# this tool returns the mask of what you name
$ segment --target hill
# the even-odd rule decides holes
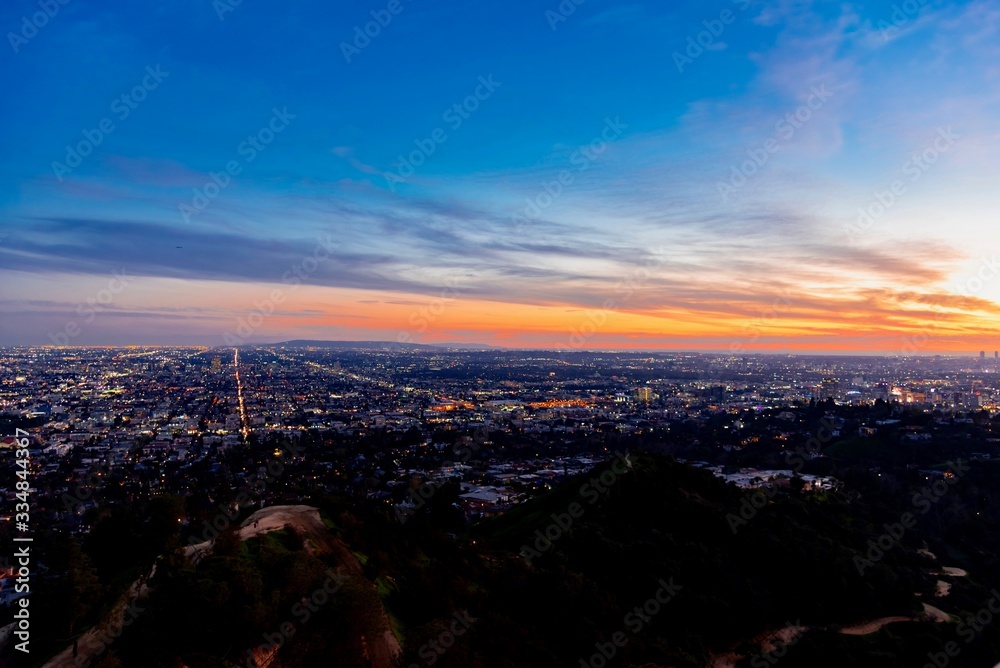
[[[872,552],[872,541],[886,532],[886,510],[878,500],[839,493],[744,492],[703,471],[652,454],[621,456],[503,515],[468,526],[454,523],[453,490],[444,489],[402,524],[385,502],[323,497],[293,516],[309,519],[260,536],[255,523],[272,530],[288,515],[269,507],[243,523],[240,533],[228,532],[206,547],[174,551],[159,566],[143,614],[113,647],[118,665],[220,667],[236,665],[253,647],[269,668],[321,665],[333,654],[341,666],[371,666],[397,640],[402,664],[446,668],[508,668],[526,666],[672,666],[689,668],[770,665],[780,657],[782,666],[915,666],[960,636],[962,620],[990,599],[974,574],[944,567],[925,547],[919,530],[908,531],[879,555]],[[949,666],[993,665],[1000,650],[1000,633],[987,625]],[[301,625],[295,613],[323,587],[331,569],[350,574],[350,584],[339,588]],[[289,620],[295,629],[280,646],[259,647]]]
[[[294,340],[277,343],[256,345],[253,347],[264,348],[284,347],[289,348],[325,348],[339,350],[389,350],[393,351],[408,350],[424,350],[424,351],[441,349],[441,346],[411,343],[402,343],[386,341],[336,341],[314,340]]]

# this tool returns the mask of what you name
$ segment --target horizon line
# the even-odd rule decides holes
[[[510,347],[471,343],[458,343],[444,344],[366,340],[316,340],[303,340],[323,344],[360,344],[364,343],[386,345],[403,348],[434,348],[450,352],[541,352],[565,355],[570,354],[645,354],[678,355],[690,354],[737,358],[742,357],[878,357],[907,359],[940,357],[980,359],[997,361],[995,357],[982,357],[978,352],[962,353],[948,351],[905,354],[899,352],[871,351],[844,352],[840,351],[759,351],[747,350],[735,353],[717,349],[695,349],[681,350],[631,348],[585,349],[575,349],[571,350],[539,347]],[[43,344],[0,345],[0,350],[13,349],[41,349],[64,350],[149,348],[190,349],[213,350],[262,348],[280,346],[304,349],[317,347],[307,345],[287,346],[292,341],[278,341],[236,345],[174,344],[161,343],[91,344],[65,345]]]

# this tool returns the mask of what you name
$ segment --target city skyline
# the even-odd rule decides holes
[[[624,665],[704,667],[762,662],[793,666],[842,665],[891,656],[907,667],[960,653],[955,666],[996,666],[1000,630],[976,611],[996,609],[1000,455],[1000,380],[997,364],[943,356],[938,359],[633,353],[554,353],[299,345],[237,349],[0,348],[0,456],[6,473],[5,558],[0,560],[0,611],[9,619],[0,662],[29,651],[37,665],[149,666],[240,665],[342,666],[488,668],[499,658],[511,666],[605,666],[599,657],[621,652]],[[630,625],[638,591],[676,592],[680,613],[646,629]],[[466,635],[450,624],[456,611],[477,623]],[[955,650],[976,622],[980,642]],[[625,623],[631,634],[606,639]]]
[[[480,344],[508,348],[925,355],[993,353],[1000,305],[1000,281],[990,244],[998,123],[998,10],[989,2],[835,4],[743,1],[664,8],[642,3],[532,1],[444,8],[398,0],[331,7],[311,2],[280,12],[230,0],[108,10],[90,1],[18,2],[0,9],[7,62],[0,75],[13,106],[2,129],[0,212],[0,345],[252,345],[300,339]]]

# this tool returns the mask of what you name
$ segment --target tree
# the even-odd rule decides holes
[[[90,559],[83,551],[74,539],[67,539],[66,554],[68,565],[66,572],[68,587],[68,597],[66,601],[66,607],[69,624],[69,635],[73,635],[77,624],[83,621],[96,606],[102,596],[103,591],[96,571]]]

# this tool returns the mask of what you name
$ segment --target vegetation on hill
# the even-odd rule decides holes
[[[965,644],[960,621],[987,605],[996,571],[996,537],[967,519],[969,503],[995,489],[997,466],[978,466],[874,560],[871,544],[912,505],[907,491],[924,483],[917,471],[884,489],[878,475],[855,463],[839,472],[850,478],[852,492],[805,493],[797,488],[756,493],[739,490],[704,471],[649,453],[611,461],[501,516],[467,526],[458,521],[451,504],[456,490],[444,489],[402,524],[386,503],[325,496],[313,498],[332,534],[352,551],[364,570],[341,584],[304,619],[303,602],[325,587],[344,557],[315,548],[329,542],[288,529],[241,542],[232,530],[223,532],[210,554],[195,564],[184,557],[179,535],[155,523],[107,517],[94,530],[109,538],[113,526],[149,541],[166,541],[143,613],[96,665],[210,668],[248,664],[248,651],[262,646],[271,668],[312,665],[366,666],[367,645],[385,611],[404,652],[401,665],[471,668],[602,665],[595,655],[613,656],[607,665],[702,667],[715,655],[731,652],[744,657],[742,665],[760,666],[761,635],[792,625],[811,628],[782,653],[781,665],[920,666],[950,641],[960,642],[962,651],[949,665],[986,665],[1000,655],[1000,633],[990,624]],[[91,542],[79,557],[75,582],[80,607],[97,574],[130,567]],[[942,564],[925,551],[928,547],[947,564],[970,569],[969,578],[947,577],[953,592],[945,599],[932,598]],[[862,637],[839,634],[840,628],[892,616],[914,618]],[[952,623],[919,622],[926,601],[956,615]],[[81,609],[71,614],[90,619],[100,612]]]

